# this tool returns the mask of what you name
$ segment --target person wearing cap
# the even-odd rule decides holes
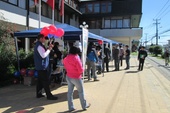
[[[97,79],[96,70],[96,63],[99,61],[95,46],[96,45],[92,42],[90,42],[87,49],[87,68],[88,80],[91,80],[91,72],[94,79],[94,81],[100,81]]]
[[[66,70],[66,78],[68,85],[68,91],[67,96],[68,104],[68,108],[70,112],[75,110],[75,108],[73,104],[73,95],[74,87],[76,87],[78,91],[79,97],[81,104],[82,109],[85,110],[89,107],[90,107],[90,104],[87,103],[84,96],[84,90],[82,78],[82,75],[84,71],[81,60],[78,54],[80,53],[80,49],[76,47],[73,45],[74,46],[70,47],[69,54],[63,59],[63,63]]]
[[[147,58],[147,53],[144,46],[141,46],[141,49],[139,50],[138,57],[139,63],[138,70],[141,71],[143,70],[143,67],[146,56]]]
[[[130,67],[130,60],[129,62],[130,58],[130,53],[129,46],[128,45],[124,46],[126,47],[125,54],[126,66],[125,70],[128,70]]]
[[[47,39],[48,38],[43,35],[44,34],[39,34],[38,36],[38,40],[35,45],[34,50],[34,58],[35,68],[38,72],[38,78],[36,88],[36,97],[39,98],[44,97],[44,95],[42,93],[42,89],[44,88],[46,95],[48,100],[56,100],[59,98],[54,96],[53,96],[50,90],[49,85],[49,74],[48,76],[49,70],[49,56],[51,49],[52,51],[53,45],[51,44],[49,44],[48,50],[45,46],[44,43],[45,43]]]

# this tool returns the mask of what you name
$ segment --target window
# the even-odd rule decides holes
[[[112,28],[110,29],[115,28],[129,28],[130,26],[130,21],[129,17],[113,17],[109,18],[104,18],[104,28]]]
[[[123,27],[130,27],[130,19],[123,19]]]
[[[112,10],[112,4],[110,3],[108,3],[108,12],[111,12]]]
[[[111,2],[102,2],[101,5],[101,13],[107,13],[111,12],[112,9]]]
[[[110,20],[105,20],[104,27],[105,28],[110,28]]]
[[[106,3],[101,3],[101,13],[106,13]]]
[[[95,21],[91,21],[90,23],[90,27],[91,29],[95,29]]]
[[[99,13],[100,11],[100,7],[99,3],[95,3],[97,4],[94,4],[94,13]]]
[[[52,18],[52,8],[50,7],[48,7],[48,13],[47,11],[48,16],[46,17]]]
[[[42,9],[44,9],[40,11],[42,11],[42,15],[45,16],[47,16],[47,12],[48,12],[47,8],[47,4],[43,3],[42,4]]]
[[[96,23],[96,29],[98,29],[102,28],[102,21],[100,20],[95,21]]]
[[[34,3],[34,1],[32,0],[29,2],[29,10],[32,12],[38,13],[38,7],[37,6],[39,5],[35,6]],[[20,0],[22,1],[24,0]]]
[[[89,26],[89,29],[98,29],[102,28],[102,20],[101,20],[91,19],[93,20],[86,21]]]
[[[9,0],[9,3],[16,5],[17,5],[17,0]]]
[[[53,11],[57,13],[54,13],[54,20],[58,20],[57,19],[58,14],[56,9],[54,9],[55,10]]]
[[[85,4],[84,4],[80,6],[80,12],[85,13]]]
[[[122,20],[117,20],[117,28],[122,28]]]
[[[19,0],[19,7],[26,9],[26,1],[24,0]]]
[[[117,24],[116,26],[116,20],[111,20],[111,28],[116,28]]]
[[[94,5],[90,4],[87,4],[87,13],[89,13],[93,12],[93,7],[92,6]]]
[[[64,20],[65,23],[70,24],[70,19],[69,15],[66,14]]]

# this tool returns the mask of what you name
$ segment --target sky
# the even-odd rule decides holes
[[[152,44],[150,43],[156,44],[156,38],[154,36],[155,36],[156,32],[156,18],[158,21],[158,34],[160,37],[159,41],[158,39],[158,44],[161,45],[169,44],[167,40],[170,40],[170,0],[143,0],[142,7],[142,16],[140,24],[140,27],[143,27],[143,35],[141,39],[142,42],[146,41],[147,39],[148,43],[146,44]],[[165,32],[168,30],[169,30],[169,32]],[[154,37],[153,40],[152,37]]]

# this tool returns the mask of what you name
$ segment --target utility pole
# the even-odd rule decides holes
[[[156,45],[158,45],[158,24],[161,24],[157,22],[160,20],[161,19],[157,19],[153,21],[156,21],[156,23],[153,24],[156,24]]]
[[[145,33],[146,36],[145,41],[145,48],[147,45],[147,34],[149,33]]]

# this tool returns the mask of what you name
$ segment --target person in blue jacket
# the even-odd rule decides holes
[[[53,45],[51,44],[49,44],[48,50],[45,46],[44,43],[45,43],[47,39],[48,38],[43,35],[44,34],[39,34],[38,37],[38,41],[37,41],[35,46],[34,49],[34,58],[35,68],[38,72],[38,78],[36,88],[36,97],[39,98],[44,97],[44,95],[42,93],[42,89],[44,88],[46,95],[48,100],[55,100],[59,98],[54,96],[53,96],[50,90],[49,85],[49,74],[48,76],[49,70],[49,56],[51,49],[52,51]]]
[[[94,79],[94,81],[100,81],[97,79],[96,70],[96,64],[98,61],[98,57],[96,51],[95,44],[92,42],[90,42],[87,49],[87,68],[88,80],[91,80],[91,72]]]

